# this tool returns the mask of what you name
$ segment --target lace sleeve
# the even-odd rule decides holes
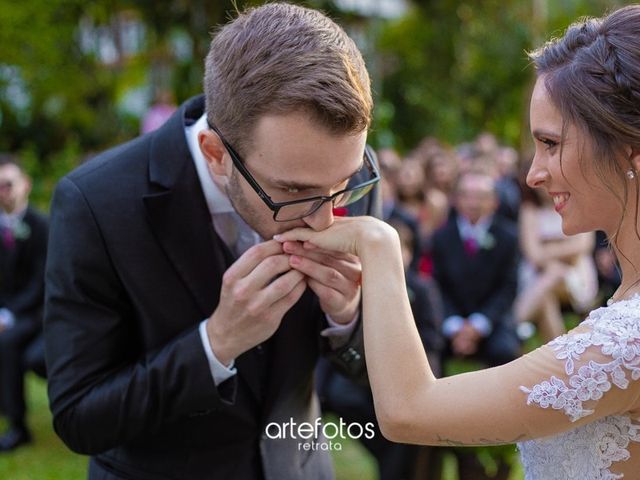
[[[426,388],[419,389],[398,408],[397,421],[403,428],[402,440],[407,443],[420,443],[436,445],[481,445],[522,442],[568,432],[601,418],[614,415],[623,416],[630,422],[640,418],[640,295],[631,302],[621,302],[606,308],[596,310],[577,328],[556,340],[505,365],[438,379]]]
[[[598,409],[603,408],[603,414],[619,412],[633,408],[638,398],[638,379],[640,379],[640,297],[637,296],[630,300],[619,302],[608,307],[595,310],[589,316],[577,329],[552,341],[545,348],[552,349],[556,361],[562,362],[564,370],[530,386],[521,386],[520,389],[527,394],[527,404],[563,411],[572,422],[593,414]],[[634,381],[634,388],[629,388]]]

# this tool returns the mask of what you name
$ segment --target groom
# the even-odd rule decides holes
[[[319,413],[311,375],[320,353],[326,353],[342,370],[353,376],[363,374],[363,356],[359,323],[360,265],[356,258],[319,251],[307,254],[299,245],[275,243],[272,235],[301,225],[320,230],[332,225],[335,206],[351,214],[373,214],[377,204],[369,193],[380,176],[365,143],[372,107],[368,74],[356,46],[336,24],[318,12],[287,4],[272,3],[243,13],[216,34],[206,60],[205,95],[185,102],[162,128],[100,155],[62,179],[54,195],[47,279],[45,331],[50,400],[56,431],[72,450],[91,455],[89,479],[332,479],[329,452],[301,447],[300,435],[283,426],[315,421]],[[282,436],[269,435],[265,426],[276,424],[287,433]],[[322,442],[315,436],[307,442]]]

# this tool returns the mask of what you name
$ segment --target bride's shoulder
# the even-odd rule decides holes
[[[553,340],[547,344],[555,353],[557,359],[578,359],[584,354],[588,354],[589,350],[602,356],[610,357],[614,360],[629,360],[640,356],[640,294],[631,298],[613,303],[596,309],[590,312],[586,319],[571,331]],[[622,359],[618,356],[622,354]]]
[[[595,310],[576,328],[552,341],[531,355],[538,365],[543,365],[546,372],[545,378],[528,378],[531,383],[521,386],[521,390],[528,394],[527,404],[537,403],[544,408],[563,409],[573,422],[593,413],[597,403],[604,397],[611,397],[613,391],[617,391],[620,403],[627,405],[627,395],[637,398],[637,389],[640,384],[640,295]],[[619,389],[612,389],[613,385]]]
[[[596,334],[607,335],[613,335],[616,340],[631,340],[636,339],[640,340],[640,294],[635,294],[634,296],[627,299],[614,302],[609,301],[607,306],[598,308],[590,312],[586,319],[574,330],[578,333],[586,329],[591,330],[595,336]]]

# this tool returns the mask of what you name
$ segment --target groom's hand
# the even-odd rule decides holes
[[[300,242],[287,241],[282,244],[284,252],[291,255],[289,261],[292,268],[304,274],[308,285],[319,298],[321,309],[337,323],[346,324],[352,321],[358,311],[360,300],[360,291],[361,267],[360,260],[354,255],[317,249],[309,250],[304,248]]]
[[[272,240],[257,245],[246,251],[223,275],[222,286],[218,306],[207,322],[207,334],[214,354],[221,363],[227,365],[241,354],[271,337],[278,327],[284,315],[301,297],[307,287],[302,273],[291,268],[289,255],[284,254],[280,243]]]

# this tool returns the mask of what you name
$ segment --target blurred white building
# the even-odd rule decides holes
[[[401,16],[408,10],[407,0],[334,0],[338,7],[347,11],[352,11],[364,16],[371,17],[371,16],[385,18],[396,18]]]

